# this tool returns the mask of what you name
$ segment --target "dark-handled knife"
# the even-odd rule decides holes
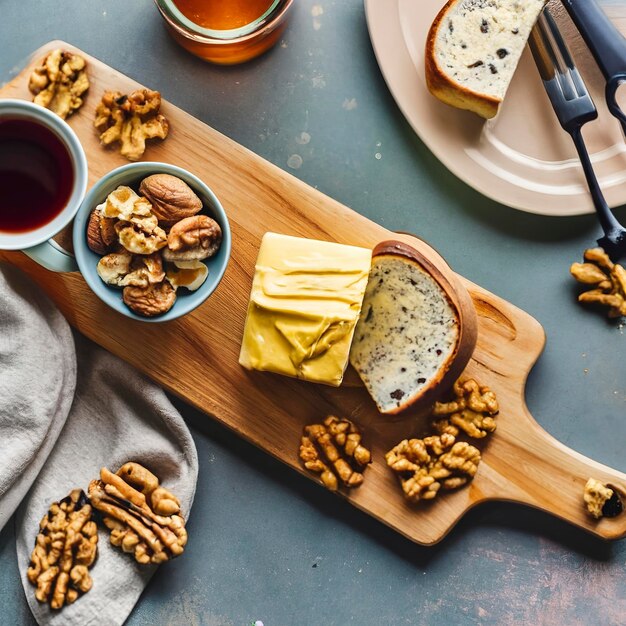
[[[611,113],[619,120],[626,136],[626,116],[617,102],[616,93],[621,83],[626,81],[626,39],[605,13],[596,0],[561,0],[563,4],[593,55],[607,82],[605,95],[607,104]]]

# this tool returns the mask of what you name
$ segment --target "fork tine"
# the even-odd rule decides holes
[[[545,10],[541,16],[543,24],[547,25],[547,28],[550,34],[554,39],[558,50],[566,65],[571,71],[577,71],[572,57],[568,47],[564,40],[560,31],[552,15],[549,10]]]
[[[572,58],[554,20],[547,8],[537,22],[529,41],[532,52],[538,67],[547,92],[562,127],[569,132],[574,125],[581,125],[598,117],[597,110],[582,78],[576,68]]]
[[[544,32],[541,23],[541,15],[532,31],[529,38],[529,45],[542,80],[549,81],[555,78],[556,68],[549,51],[549,47],[545,41]]]
[[[568,48],[550,12],[546,9],[537,21],[537,30],[540,36],[545,50],[555,71],[555,75],[566,99],[570,100],[588,95],[586,87],[575,66]]]
[[[562,34],[557,25],[551,13],[547,10],[544,11],[545,21],[547,24],[551,35],[554,39],[558,50],[565,64],[569,70],[570,75],[578,96],[589,96],[589,92],[575,64],[570,52],[569,48],[563,38]]]

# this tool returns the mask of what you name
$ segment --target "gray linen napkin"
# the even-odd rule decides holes
[[[21,273],[7,265],[0,265],[0,529],[4,526],[28,491],[53,447],[66,420],[72,403],[76,381],[76,359],[73,338],[68,324],[55,307]]]
[[[74,603],[56,612],[36,601],[33,587],[25,577],[39,522],[52,502],[64,497],[73,488],[80,487],[86,490],[90,479],[97,478],[102,465],[114,471],[127,461],[136,461],[146,466],[158,476],[163,484],[180,498],[183,516],[188,517],[195,490],[198,468],[195,445],[183,420],[161,389],[123,362],[77,335],[75,347],[67,327],[59,337],[58,343],[75,358],[76,367],[69,359],[69,380],[53,389],[58,391],[36,401],[27,394],[19,411],[27,413],[36,403],[65,406],[61,397],[70,396],[71,406],[61,432],[27,496],[18,510],[16,525],[18,561],[24,589],[32,612],[39,624],[58,626],[120,625],[125,621],[154,571],[156,566],[141,566],[129,555],[110,545],[106,528],[99,531],[98,559],[90,571],[94,587]],[[53,319],[62,326],[53,305],[37,294],[37,288],[21,274],[0,265],[0,294],[3,310],[20,306],[26,301],[40,303],[40,313],[47,320]],[[25,370],[38,369],[41,375],[50,376],[42,358],[46,353],[34,351],[38,358],[23,359],[21,367]],[[2,394],[0,418],[11,414],[14,401]],[[37,419],[43,421],[63,411],[40,410]],[[17,335],[24,333],[24,324],[14,323],[12,332]],[[10,459],[14,451],[8,448],[5,459]],[[4,499],[0,495],[0,509],[4,509]],[[4,334],[4,327],[0,324],[0,336]]]

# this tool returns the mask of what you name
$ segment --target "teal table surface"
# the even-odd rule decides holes
[[[547,347],[528,379],[527,402],[533,415],[553,436],[583,454],[626,472],[626,338],[623,325],[580,308],[568,268],[600,234],[594,217],[548,218],[515,211],[486,199],[449,173],[417,138],[394,103],[377,66],[368,35],[362,0],[297,0],[291,24],[281,43],[266,55],[242,66],[225,68],[208,65],[180,49],[167,34],[151,0],[92,2],[0,1],[0,82],[15,76],[32,50],[52,39],[64,39],[164,95],[170,101],[314,187],[390,229],[414,232],[435,246],[458,272],[531,313],[546,328]],[[261,619],[265,626],[373,624],[626,624],[626,542],[604,543],[543,513],[503,503],[484,505],[472,511],[441,544],[430,548],[417,546],[300,476],[190,408],[176,402],[195,437],[200,460],[198,491],[189,522],[190,541],[186,555],[158,570],[128,621],[128,625],[248,625]],[[12,521],[0,534],[0,626],[33,624],[18,577]]]

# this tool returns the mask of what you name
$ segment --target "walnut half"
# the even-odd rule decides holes
[[[180,502],[171,492],[159,485],[157,477],[138,463],[131,462],[125,464],[114,474],[106,468],[101,469],[100,480],[92,481],[89,486],[89,497],[94,507],[104,515],[103,522],[111,532],[110,539],[112,545],[119,547],[125,552],[133,554],[136,560],[143,564],[164,562],[183,553],[187,538],[184,519],[180,516]]]
[[[108,254],[102,257],[97,264],[97,272],[101,279],[107,284],[115,286],[122,286],[124,279],[131,271],[132,255],[124,249],[123,251]]]
[[[590,477],[585,486],[583,497],[588,513],[597,520],[603,517],[614,517],[623,512],[623,504],[617,491],[597,480]]]
[[[221,245],[222,233],[220,226],[215,220],[205,215],[198,215],[178,221],[170,230],[167,236],[167,246],[163,250],[164,259],[171,262],[183,262],[204,260],[215,255]]]
[[[117,234],[119,243],[128,251],[135,254],[145,255],[149,255],[165,247],[167,242],[166,233],[158,225],[157,217],[153,215],[143,216],[137,216],[133,215],[126,221],[119,220],[115,225],[115,230]]]
[[[163,281],[165,277],[160,253],[155,253],[151,255],[132,255],[126,251],[121,252],[108,254],[100,259],[97,266],[97,271],[100,277],[104,282],[113,286],[122,287],[132,286],[146,288],[153,284],[157,284]]]
[[[591,288],[581,293],[577,299],[582,303],[597,304],[607,307],[609,318],[617,318],[626,315],[626,270],[621,264],[613,263],[602,248],[593,248],[584,251],[584,263],[573,263],[570,268],[570,272],[577,281]]]
[[[49,109],[64,120],[83,105],[83,95],[89,88],[89,82],[86,71],[86,62],[83,57],[72,52],[55,49],[49,53],[33,71],[29,81],[29,89],[34,96],[33,102]]]
[[[446,433],[439,436],[432,436],[421,439],[403,440],[385,455],[388,466],[398,475],[406,498],[415,503],[424,500],[432,500],[437,496],[440,489],[449,490],[457,489],[473,479],[477,471],[481,458],[479,450],[466,442],[457,442],[453,435]]]
[[[498,403],[495,395],[488,387],[480,385],[473,379],[463,381],[457,380],[453,387],[454,399],[450,402],[435,402],[432,415],[443,419],[435,420],[434,425],[438,432],[451,434],[457,438],[461,430],[468,436],[476,439],[483,438],[496,429],[495,417],[499,411]]]
[[[90,590],[93,583],[88,571],[97,557],[97,527],[92,518],[92,509],[82,490],[76,489],[61,501],[52,504],[48,512],[42,519],[27,574],[28,580],[37,587],[35,595],[39,602],[49,602],[52,609],[61,609],[66,603],[71,604],[82,594]]]
[[[346,419],[340,419],[332,415],[327,417],[323,424],[313,424],[305,427],[300,448],[300,457],[306,469],[319,474],[324,486],[333,491],[338,490],[338,478],[347,487],[356,487],[363,483],[363,471],[371,461],[371,452],[361,444],[361,434],[354,423]]]
[[[159,92],[146,89],[139,89],[128,95],[109,91],[105,92],[96,109],[95,127],[100,133],[100,142],[106,146],[119,142],[120,146],[120,154],[131,161],[138,161],[145,151],[147,139],[157,138],[165,139],[169,132],[169,121],[159,113],[161,102],[161,96]]]
[[[171,309],[176,300],[176,291],[167,280],[157,284],[150,284],[146,287],[140,287],[128,286],[123,289],[123,301],[132,311],[140,315],[148,317],[153,317],[165,313]]]

